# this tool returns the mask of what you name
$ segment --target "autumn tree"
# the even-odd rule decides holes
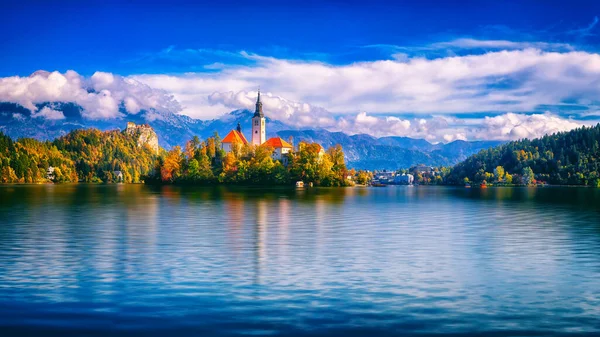
[[[328,149],[327,153],[332,163],[332,177],[331,186],[343,186],[346,182],[346,178],[348,174],[345,162],[344,153],[341,145],[337,143],[337,145]]]
[[[175,146],[173,149],[168,152],[164,159],[163,165],[160,169],[161,179],[164,182],[172,182],[176,180],[179,176],[181,172],[180,171],[183,159],[181,149],[179,146]]]
[[[505,171],[503,167],[501,166],[497,166],[494,170],[494,175],[495,179],[497,182],[501,182],[504,178],[505,174]]]
[[[201,142],[197,135],[192,138],[192,139],[187,142],[186,141],[185,150],[185,154],[188,159],[194,158],[196,154],[196,152],[201,145]]]
[[[533,170],[529,167],[527,167],[523,169],[522,179],[522,183],[526,185],[530,185],[534,183],[535,179]]]
[[[371,172],[360,170],[356,175],[356,181],[358,184],[365,185],[370,181],[371,181],[373,176]]]
[[[237,159],[233,153],[229,152],[225,156],[223,160],[222,167],[222,171],[219,177],[219,182],[235,182],[236,178],[237,170],[238,170]]]

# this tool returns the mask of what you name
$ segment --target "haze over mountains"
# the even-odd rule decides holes
[[[218,132],[222,137],[240,122],[243,132],[249,137],[249,129],[252,112],[245,110],[235,110],[215,120],[199,120],[175,113],[153,110],[145,110],[135,115],[127,114],[125,118],[102,119],[96,120],[84,118],[82,114],[83,108],[73,103],[57,102],[39,104],[35,113],[17,104],[0,101],[0,130],[13,138],[30,137],[42,140],[49,140],[63,135],[74,129],[89,128],[97,128],[101,130],[124,129],[127,120],[140,124],[147,123],[154,128],[158,135],[160,146],[167,148],[183,144],[195,135],[204,139]],[[326,148],[336,144],[342,144],[349,167],[360,169],[393,169],[404,168],[418,164],[437,166],[444,165],[452,165],[479,151],[503,143],[499,141],[456,141],[446,144],[432,144],[426,140],[403,137],[387,137],[377,138],[365,134],[349,135],[342,132],[332,132],[322,129],[306,130],[287,125],[280,121],[267,118],[267,137],[279,136],[287,140],[292,136],[294,144],[300,141],[309,141],[318,142]],[[50,113],[63,112],[56,118]]]

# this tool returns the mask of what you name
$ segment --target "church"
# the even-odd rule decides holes
[[[222,149],[227,152],[231,152],[235,149],[239,150],[245,145],[250,144],[254,146],[269,146],[274,149],[272,156],[274,160],[279,160],[287,164],[287,158],[286,154],[293,150],[293,146],[281,138],[279,137],[273,137],[267,140],[266,137],[266,119],[263,112],[263,107],[260,96],[260,90],[259,90],[254,114],[251,121],[252,126],[251,141],[250,143],[242,133],[240,122],[238,123],[237,128],[229,132],[222,141]]]

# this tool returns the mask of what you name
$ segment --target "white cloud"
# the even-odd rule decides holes
[[[335,116],[323,108],[304,103],[294,102],[269,93],[261,93],[261,99],[264,109],[269,117],[299,128],[323,128],[332,131],[342,131],[349,134],[369,134],[377,137],[390,136],[403,136],[415,138],[422,138],[432,142],[449,142],[457,140],[475,140],[479,139],[500,140],[513,140],[523,138],[533,138],[561,131],[567,131],[583,125],[582,123],[563,118],[548,112],[543,114],[524,114],[508,113],[492,117],[470,118],[461,118],[439,115],[433,117],[406,119],[395,116],[374,115],[363,112],[352,115]],[[209,102],[230,109],[246,108],[250,110],[254,109],[257,93],[241,91],[236,93],[232,92],[216,93],[209,95]]]
[[[600,91],[600,55],[586,52],[550,52],[530,48],[519,50],[506,50],[477,55],[448,57],[430,60],[399,55],[397,60],[385,60],[344,65],[333,65],[321,62],[278,59],[240,52],[243,59],[254,61],[252,65],[223,65],[211,72],[176,75],[141,75],[125,77],[99,71],[87,79],[72,71],[57,73],[37,72],[29,77],[14,77],[0,78],[0,101],[16,102],[32,110],[36,115],[60,117],[49,113],[35,112],[35,103],[58,101],[75,102],[83,107],[85,117],[95,119],[119,117],[121,103],[129,115],[152,109],[180,112],[195,118],[208,119],[218,117],[231,110],[241,108],[253,109],[259,84],[264,90],[263,101],[267,116],[300,128],[318,127],[350,133],[365,133],[377,136],[406,136],[446,142],[461,139],[512,139],[535,136],[576,127],[579,123],[549,113],[529,115],[521,113],[536,111],[542,105],[555,106],[582,105],[598,110]],[[509,41],[486,42],[462,39],[453,42],[465,45],[497,45],[507,49],[518,46]],[[464,113],[479,113],[483,111],[501,113],[507,111],[516,112],[483,119],[447,117]],[[148,119],[160,118],[160,114],[147,113]],[[408,112],[413,118],[398,117]]]
[[[581,122],[565,119],[549,113],[528,115],[511,113],[493,117],[485,117],[482,124],[482,128],[473,132],[473,138],[486,139],[490,139],[509,140],[527,138],[537,138],[545,135],[564,131],[568,131],[583,125]]]
[[[429,114],[514,111],[519,112],[534,111],[539,105],[561,105],[565,101],[585,104],[596,101],[600,94],[600,55],[586,52],[546,52],[536,49],[519,50],[490,52],[485,54],[440,58],[432,60],[417,58],[399,61],[389,60],[356,63],[348,65],[332,65],[320,62],[303,62],[262,57],[255,57],[257,64],[253,66],[229,66],[217,72],[176,75],[141,75],[132,77],[153,87],[171,92],[182,105],[184,114],[199,118],[213,118],[223,113],[225,105],[219,105],[208,98],[215,93],[254,91],[259,85],[279,96],[295,102],[306,102],[337,114],[355,114],[363,110],[372,114],[395,113],[418,113]]]
[[[532,48],[544,50],[571,51],[575,49],[572,45],[564,43],[552,43],[536,41],[532,42],[528,41],[491,40],[483,40],[468,38],[461,38],[455,40],[444,42],[435,43],[430,45],[430,48],[437,49],[455,48],[462,49],[483,49],[496,50],[501,49],[505,50],[520,49],[528,49]]]
[[[12,77],[0,78],[0,101],[5,101],[17,103],[29,109],[33,112],[37,111],[35,104],[47,102],[73,102],[78,104],[84,109],[83,113],[85,117],[92,119],[106,119],[122,116],[118,106],[124,101],[126,113],[137,114],[140,110],[155,109],[165,110],[176,112],[180,109],[178,103],[166,92],[152,88],[135,80],[108,73],[96,72],[91,78],[87,79],[70,70],[65,73],[39,71],[28,77]]]
[[[485,117],[481,119],[470,119],[452,118],[441,116],[425,119],[402,120],[394,117],[375,117],[360,113],[352,124],[347,122],[344,126],[352,133],[369,133],[378,136],[405,136],[415,138],[422,138],[432,142],[449,142],[457,140],[515,140],[525,138],[533,139],[549,134],[571,130],[583,126],[584,123],[559,117],[551,113],[537,114],[523,114],[507,113],[493,117]]]
[[[51,108],[46,106],[37,112],[32,114],[32,117],[37,118],[44,118],[48,120],[58,120],[65,119],[65,117],[62,111],[55,110]]]

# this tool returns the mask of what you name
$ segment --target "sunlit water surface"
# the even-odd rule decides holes
[[[324,189],[204,188],[152,187],[140,185],[50,185],[46,186],[0,186],[0,335],[112,336],[313,335],[363,336],[384,335],[579,335],[600,333],[600,190],[580,188],[506,188],[474,189],[435,187],[403,187]]]

